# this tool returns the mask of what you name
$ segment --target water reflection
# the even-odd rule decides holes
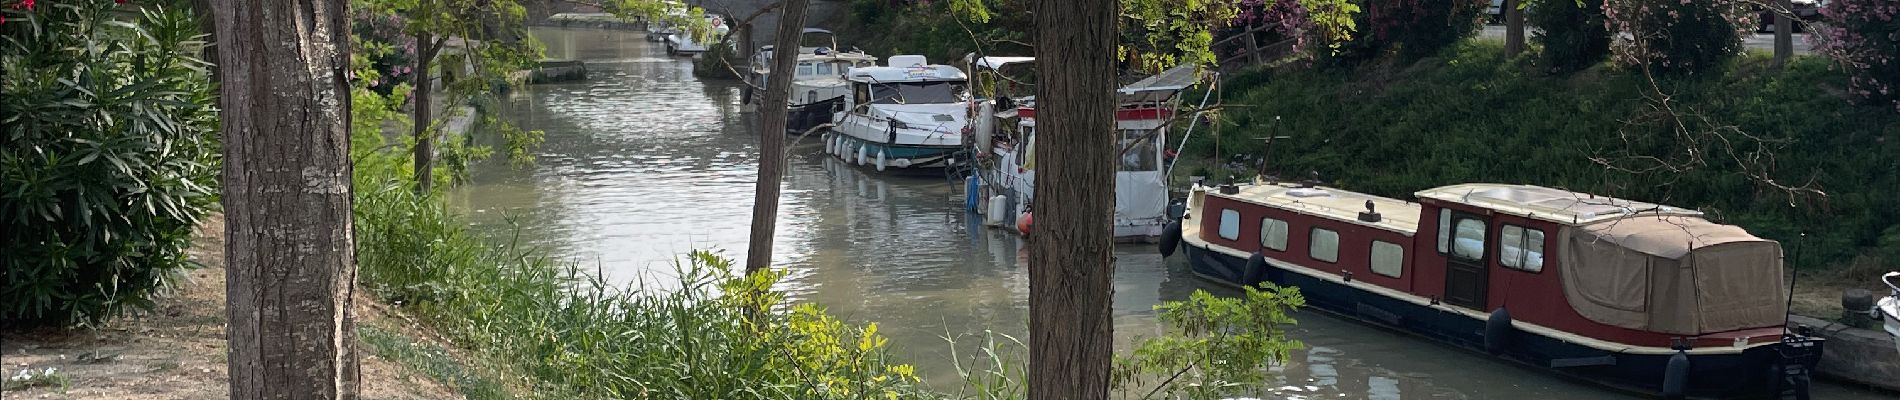
[[[471,212],[478,231],[505,237],[519,232],[523,241],[596,265],[610,278],[626,282],[664,282],[675,256],[693,249],[721,249],[730,257],[743,260],[757,160],[753,116],[740,110],[738,85],[694,80],[689,61],[666,57],[635,33],[541,28],[534,33],[548,44],[550,57],[586,59],[591,75],[588,82],[528,87],[501,105],[503,115],[523,127],[547,132],[537,165],[517,170],[498,160],[475,166],[471,182],[458,188],[458,201]],[[939,178],[897,178],[871,174],[820,154],[823,145],[810,139],[792,149],[783,193],[774,260],[789,273],[782,286],[795,300],[815,302],[852,321],[878,321],[901,357],[916,363],[927,380],[943,386],[957,384],[945,335],[980,334],[987,330],[1026,339],[1028,282],[1022,239],[985,227],[962,212],[960,184]],[[1261,398],[1619,398],[1623,396],[1390,332],[1303,311],[1289,334],[1307,345],[1285,365],[1275,366]],[[1125,349],[1136,337],[1159,335],[1153,305],[1183,298],[1198,288],[1234,294],[1194,278],[1178,260],[1164,261],[1147,244],[1117,250],[1113,308],[1118,347]],[[976,340],[959,341],[959,354],[972,354]]]

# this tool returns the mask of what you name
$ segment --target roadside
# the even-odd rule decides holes
[[[0,371],[8,380],[0,396],[9,399],[200,399],[229,397],[225,328],[225,266],[223,260],[223,215],[212,215],[199,225],[189,255],[204,266],[180,277],[175,291],[157,301],[151,312],[114,321],[99,329],[48,330],[0,333]],[[361,295],[355,300],[361,356],[362,399],[435,399],[463,397],[461,391],[443,384],[437,379],[450,378],[463,388],[478,387],[466,372],[427,366],[457,359],[438,349],[444,348],[386,306]],[[427,357],[432,347],[440,357]],[[24,372],[32,378],[14,380]]]

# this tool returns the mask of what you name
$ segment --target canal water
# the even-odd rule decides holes
[[[536,29],[551,58],[585,59],[590,75],[587,82],[527,87],[502,105],[503,117],[525,128],[547,132],[536,165],[518,170],[499,160],[475,165],[469,182],[457,188],[456,200],[474,219],[478,231],[493,235],[515,235],[630,285],[664,285],[679,255],[694,249],[714,250],[743,261],[758,157],[752,114],[742,112],[737,84],[696,80],[689,60],[668,57],[636,32]],[[797,301],[816,302],[851,322],[878,322],[896,353],[941,389],[954,389],[957,381],[947,337],[962,337],[955,349],[967,357],[986,330],[1024,338],[1028,315],[1028,281],[1023,243],[1014,236],[983,227],[963,211],[958,182],[929,177],[899,178],[870,174],[821,155],[822,144],[810,139],[792,147],[777,234],[774,262],[790,272],[782,286]],[[1305,343],[1288,364],[1275,367],[1264,397],[1376,399],[1473,398],[1622,399],[1626,396],[1398,334],[1311,312],[1301,312],[1289,336]],[[1234,292],[1193,278],[1181,261],[1160,259],[1152,245],[1131,245],[1118,249],[1113,301],[1118,348],[1125,350],[1133,338],[1160,334],[1152,306],[1204,289],[1226,294]],[[1873,396],[1828,386],[1822,399]]]

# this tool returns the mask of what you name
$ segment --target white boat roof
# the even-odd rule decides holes
[[[1213,188],[1205,188],[1207,195],[1237,200],[1360,225],[1398,232],[1409,236],[1416,233],[1422,207],[1416,203],[1321,186],[1303,188],[1297,183],[1282,182],[1241,185],[1237,194],[1221,194]],[[1382,218],[1377,222],[1367,222],[1358,219],[1359,213],[1365,211],[1369,201]]]
[[[851,69],[848,75],[849,80],[864,82],[920,82],[943,81],[962,81],[967,80],[967,76],[960,70],[954,67],[945,65],[916,65],[907,67],[864,67]]]
[[[1009,57],[991,56],[987,57],[978,58],[974,64],[975,66],[994,70],[998,70],[1011,64],[1028,63],[1035,61],[1035,57]]]
[[[1574,226],[1640,215],[1653,216],[1701,216],[1701,212],[1695,210],[1539,186],[1484,183],[1445,186],[1417,192],[1416,197],[1478,207],[1495,211]]]
[[[1167,70],[1123,87],[1118,90],[1121,103],[1157,102],[1165,101],[1171,98],[1180,91],[1198,82],[1202,76],[1201,70],[1197,65],[1185,64]]]

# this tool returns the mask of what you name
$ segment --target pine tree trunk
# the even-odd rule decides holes
[[[781,185],[786,161],[784,147],[789,91],[809,0],[786,0],[778,26],[772,69],[768,77],[766,92],[758,109],[761,117],[760,136],[759,174],[755,189],[755,198],[746,266],[747,274],[767,268],[771,263]]]
[[[1029,239],[1030,307],[1030,400],[1074,399],[1095,400],[1107,398],[1111,364],[1112,232],[1117,148],[1114,127],[1116,68],[1117,0],[1035,0],[1037,64],[1042,81],[1037,86],[1038,137],[1034,152],[1039,160],[1032,207],[1035,224]]]
[[[1523,0],[1505,0],[1502,4],[1506,25],[1506,34],[1505,49],[1507,57],[1515,57],[1526,49],[1526,26],[1524,13],[1520,6]]]
[[[1792,12],[1792,0],[1776,0],[1774,6],[1779,9],[1775,14],[1774,20],[1775,38],[1772,63],[1772,67],[1779,68],[1787,65],[1793,54],[1793,41],[1792,36],[1794,23],[1790,15],[1783,11]]]
[[[416,145],[413,149],[413,163],[418,193],[427,193],[432,189],[433,179],[433,161],[434,155],[433,136],[428,129],[433,121],[432,84],[429,69],[436,52],[433,35],[425,32],[414,35],[418,52],[413,72],[414,86],[413,97],[413,135]]]
[[[263,2],[216,0],[215,13],[222,83],[221,94],[224,167],[222,203],[226,214],[227,296],[230,398],[239,399],[355,399],[358,379],[351,297],[355,275],[351,214],[351,172],[349,153],[349,26],[346,0],[290,0]]]

